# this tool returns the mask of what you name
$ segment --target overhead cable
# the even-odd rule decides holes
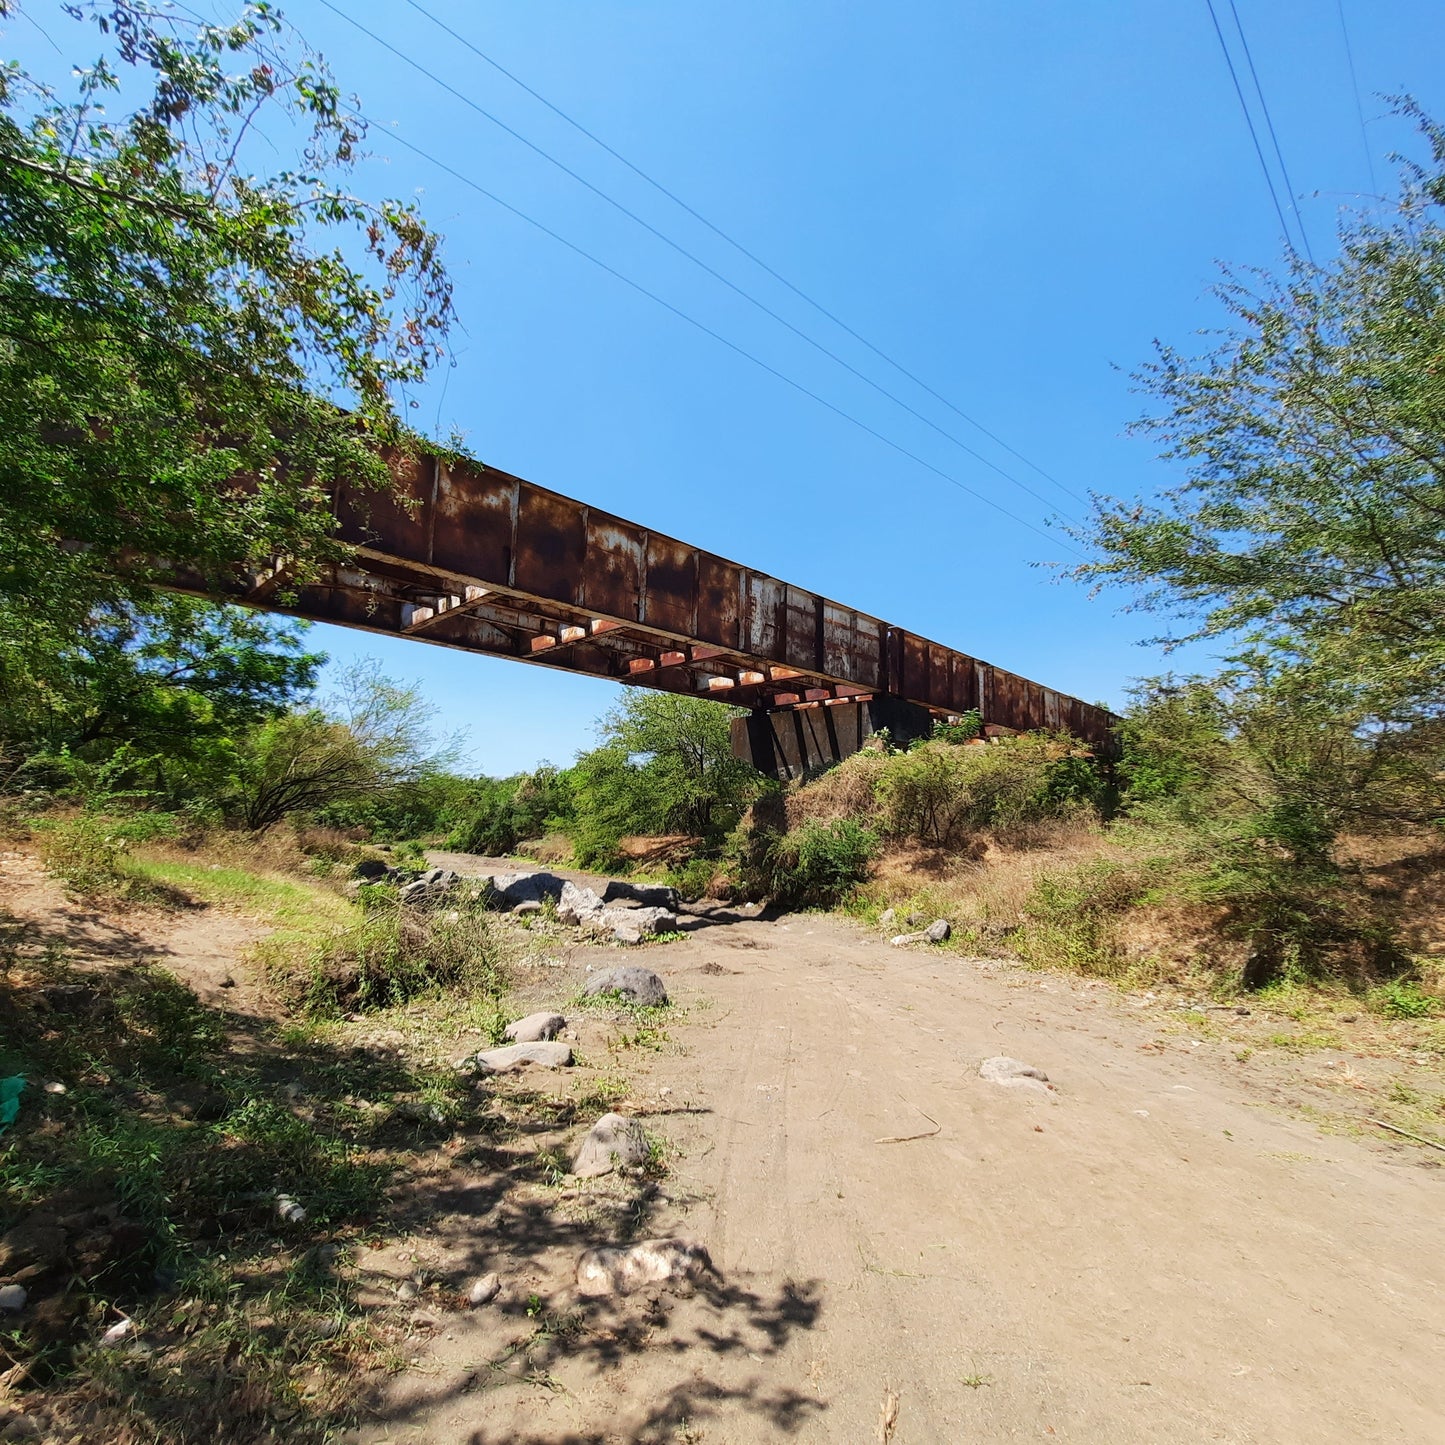
[[[1287,196],[1297,224],[1307,257],[1313,265],[1314,260],[1308,239],[1308,235],[1298,203],[1297,196],[1289,177],[1287,168],[1268,105],[1254,62],[1251,49],[1242,27],[1235,0],[1229,0],[1230,9],[1249,68],[1254,87],[1284,182]]]
[[[448,82],[328,0],[317,2],[512,137],[699,268],[794,335],[954,445],[1045,506],[1052,507],[1051,501],[837,354],[655,226]],[[1081,502],[1087,500],[1072,492]]]
[[[572,127],[840,329],[1000,447],[1068,495],[1087,505],[1087,499],[1015,448],[866,337],[660,181],[451,26],[416,0],[405,2],[481,60]]]
[[[1337,0],[1337,12],[1348,65],[1352,93],[1362,144],[1364,150],[1372,196],[1378,192],[1372,153],[1367,133],[1351,40],[1344,9],[1344,0]]]
[[[392,140],[587,261],[689,325],[916,464],[1013,521],[1082,558],[1083,553],[953,476],[765,361],[510,202],[395,131],[379,127]]]
[[[1273,203],[1287,249],[1293,252],[1295,248],[1279,197],[1258,136],[1237,72],[1214,7],[1213,0],[1205,0],[1241,108],[1243,112],[1252,142]]]

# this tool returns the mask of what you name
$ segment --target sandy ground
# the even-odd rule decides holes
[[[541,1181],[487,1159],[486,1141],[458,1137],[419,1164],[398,1202],[406,1230],[358,1259],[362,1303],[405,1323],[392,1374],[357,1381],[371,1421],[347,1437],[365,1445],[704,1441],[985,1442],[1433,1442],[1445,1440],[1445,1252],[1441,1252],[1445,1173],[1429,1150],[1323,1132],[1294,1108],[1311,1062],[1240,1063],[1224,1042],[1195,1042],[1106,989],[937,951],[897,949],[845,919],[800,916],[703,925],[682,941],[633,951],[559,943],[556,961],[525,976],[517,1006],[566,1006],[590,968],[642,962],[662,972],[677,1004],[663,1039],[627,1044],[627,1017],[574,1016],[579,1066],[507,1084],[556,1098],[625,1077],[623,1108],[668,1142],[661,1183]],[[209,1000],[245,1015],[266,1005],[240,954],[257,926],[210,910],[111,920],[68,907],[31,859],[14,853],[0,861],[9,908],[45,922],[93,965],[145,955],[174,968]],[[687,1298],[661,1293],[580,1308],[571,1284],[578,1252],[620,1230],[635,1237],[684,1234],[710,1249],[720,1281]],[[1000,1089],[978,1077],[979,1061],[1005,1053],[1047,1071],[1052,1094]],[[472,1312],[448,1292],[486,1269],[502,1275],[500,1298]],[[433,1281],[411,1305],[397,1302],[416,1278]],[[570,1146],[582,1123],[540,1140]]]
[[[473,1222],[471,1265],[499,1269],[508,1285],[495,1307],[446,1319],[386,1395],[365,1442],[868,1441],[1285,1442],[1430,1442],[1445,1439],[1445,1256],[1442,1252],[1442,1172],[1414,1150],[1331,1135],[1285,1114],[1219,1051],[1171,1042],[1105,992],[940,953],[894,949],[845,920],[803,916],[714,927],[640,955],[574,949],[567,967],[642,961],[662,971],[682,1012],[663,1051],[627,1054],[637,1108],[673,1145],[669,1174],[638,1232],[695,1236],[709,1247],[724,1285],[684,1301],[661,1296],[567,1327],[570,1271],[587,1228],[566,1224],[567,1204]],[[1048,1072],[1052,1094],[1000,1089],[977,1076],[981,1059],[1011,1054]],[[575,978],[536,986],[533,1000],[561,1002]],[[442,1257],[459,1244],[454,1223],[428,1242]]]

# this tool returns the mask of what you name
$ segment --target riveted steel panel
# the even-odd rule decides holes
[[[538,597],[580,606],[586,542],[586,508],[572,500],[522,482],[519,490],[513,580],[516,589]]]
[[[430,559],[439,567],[477,580],[484,585],[504,587],[510,585],[519,492],[522,484],[515,478],[500,472],[443,462],[437,478],[437,498]]]
[[[650,533],[647,540],[646,557],[646,578],[643,623],[658,630],[684,636],[692,636],[696,605],[697,575],[697,550],[662,534]]]
[[[586,563],[582,579],[584,604],[587,610],[601,617],[637,621],[641,612],[647,538],[645,529],[602,513],[592,512],[587,520]]]

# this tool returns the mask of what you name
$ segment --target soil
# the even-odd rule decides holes
[[[361,1442],[891,1441],[898,1445],[1037,1439],[1083,1442],[1426,1442],[1445,1438],[1445,1255],[1440,1248],[1445,1156],[1382,1137],[1337,1133],[1340,1098],[1322,1072],[1336,1057],[1275,1051],[1240,1061],[1234,1040],[1181,1033],[1162,1001],[1120,998],[1113,990],[934,949],[898,949],[848,919],[803,914],[771,920],[718,910],[680,941],[633,950],[566,944],[523,976],[514,1011],[557,1006],[572,1019],[578,1067],[513,1076],[495,1086],[499,1109],[626,1079],[609,1107],[637,1116],[665,1143],[665,1173],[582,1184],[563,1175],[504,1190],[486,1166],[485,1140],[453,1139],[419,1164],[397,1203],[408,1229],[357,1259],[363,1304],[410,1313],[394,1374],[362,1380],[370,1422],[345,1438]],[[102,950],[149,947],[198,989],[226,989],[226,1008],[264,1006],[235,948],[256,927],[218,914],[85,923],[23,859],[4,860],[12,913],[50,912]],[[593,1244],[674,1234],[703,1242],[718,1278],[686,1296],[658,1290],[611,1304],[579,1301],[571,1286],[578,1253]],[[628,1017],[568,1011],[588,969],[625,962],[657,968],[675,1000],[670,1018],[646,1038]],[[1007,1054],[1046,1072],[1051,1089],[1002,1088],[978,1077],[981,1060]],[[459,1292],[485,1270],[501,1276],[497,1300],[468,1311]],[[534,1139],[570,1150],[592,1116]],[[481,872],[480,859],[435,858]]]

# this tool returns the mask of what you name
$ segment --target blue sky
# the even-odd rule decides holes
[[[1280,255],[1279,227],[1203,0],[924,0],[898,5],[794,3],[422,3],[1075,492],[1148,493],[1168,481],[1146,442],[1123,434],[1142,404],[1127,378],[1157,337],[1180,343],[1220,319],[1208,293],[1219,260],[1268,266]],[[445,240],[460,316],[455,363],[413,414],[424,430],[458,430],[478,458],[824,593],[1076,695],[1119,703],[1130,678],[1164,668],[1159,652],[1136,644],[1159,624],[1054,579],[1044,564],[1070,554],[885,447],[386,138],[387,125],[966,485],[1041,527],[1051,511],[810,348],[314,0],[282,7],[379,125],[359,183],[369,193],[417,197]],[[1335,0],[1236,0],[1316,257],[1329,255],[1337,211],[1370,190],[1366,145],[1382,187],[1412,137],[1378,96],[1407,90],[1445,115],[1445,10],[1425,0],[1345,1],[1366,125],[1361,135]],[[343,8],[1066,511],[1079,506],[862,348],[400,0],[346,0]],[[338,664],[363,655],[422,685],[447,729],[465,729],[474,766],[497,774],[573,755],[616,694],[610,683],[321,627],[312,636]],[[30,26],[10,26],[11,53],[42,55]]]

